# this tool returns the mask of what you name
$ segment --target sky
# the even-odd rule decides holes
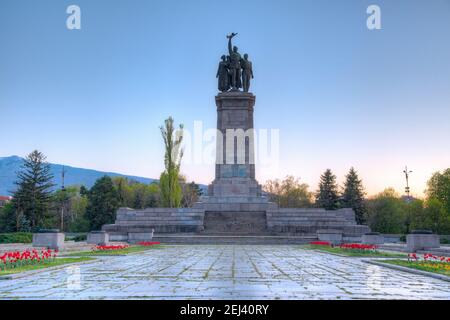
[[[255,77],[250,88],[256,97],[254,121],[256,129],[279,130],[278,167],[256,166],[259,183],[293,174],[314,190],[323,171],[331,168],[341,183],[352,165],[359,173],[370,196],[390,186],[402,192],[405,185],[403,171],[405,164],[412,170],[410,184],[413,195],[422,196],[431,173],[450,167],[450,0],[400,0],[392,1],[370,0],[270,0],[224,1],[208,0],[89,0],[1,0],[0,8],[0,157],[12,155],[24,156],[36,148],[44,152],[49,162],[158,179],[163,167],[164,150],[159,128],[169,115],[192,132],[195,121],[201,121],[204,128],[215,128],[217,83],[215,76],[219,59],[227,50],[226,33],[239,32],[234,41],[242,53],[248,53],[253,64]],[[214,178],[214,164],[196,163],[186,158],[181,169],[189,180],[207,184]],[[66,28],[67,7],[74,4],[81,8],[81,30],[70,30]],[[368,30],[366,8],[373,3],[381,8],[381,30]]]

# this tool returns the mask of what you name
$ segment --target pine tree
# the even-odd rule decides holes
[[[13,195],[13,206],[15,211],[16,231],[30,231],[28,229],[35,230],[44,227],[46,215],[52,200],[52,194],[51,189],[55,186],[52,182],[53,176],[50,172],[50,165],[46,162],[46,158],[43,153],[35,150],[26,157],[20,171],[16,182],[17,188]]]
[[[339,207],[338,196],[338,187],[336,181],[336,177],[329,168],[321,176],[319,185],[319,189],[316,193],[316,206],[324,208],[328,210],[334,210]]]
[[[160,128],[165,146],[165,170],[160,177],[160,182],[161,202],[162,206],[172,208],[181,206],[182,194],[182,189],[179,180],[180,167],[183,154],[183,150],[181,148],[181,144],[183,137],[183,125],[179,125],[179,130],[175,131],[173,118],[171,117],[165,120],[165,126]]]
[[[358,224],[364,224],[367,210],[364,197],[365,195],[364,188],[362,184],[362,180],[360,180],[356,171],[352,166],[349,172],[346,176],[346,180],[344,184],[344,189],[342,198],[344,206],[351,208],[355,211],[355,217]]]
[[[119,196],[117,191],[114,186],[111,177],[105,176],[96,181],[94,185],[90,190],[88,194],[88,205],[86,209],[86,218],[88,219],[91,230],[100,230],[103,224],[110,224],[114,222],[117,210],[119,206]]]

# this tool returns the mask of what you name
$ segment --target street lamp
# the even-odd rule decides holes
[[[407,196],[407,200],[410,201],[411,199],[410,195],[409,178],[409,174],[413,172],[408,170],[407,166],[405,166],[405,170],[403,170],[403,171],[405,175],[406,180],[406,184],[405,191]]]

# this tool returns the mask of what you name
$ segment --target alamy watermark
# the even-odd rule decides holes
[[[81,288],[81,276],[80,267],[78,266],[69,266],[65,268],[65,270],[68,275],[66,282],[66,285],[69,290],[80,290]]]
[[[367,19],[366,24],[368,29],[371,30],[381,30],[381,10],[379,6],[374,4],[369,6],[368,7],[366,11],[369,16]]]
[[[183,153],[183,164],[205,165],[203,164],[256,164],[262,167],[271,167],[274,169],[278,168],[279,163],[280,143],[280,129],[227,129],[223,131],[213,128],[204,128],[202,121],[194,121],[192,132],[186,129],[182,131],[183,139],[182,143]]]
[[[66,23],[66,27],[70,30],[80,30],[81,28],[81,10],[79,6],[75,5],[71,5],[67,7],[66,12],[66,13],[70,15],[67,17]]]

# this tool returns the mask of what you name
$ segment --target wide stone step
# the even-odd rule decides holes
[[[233,235],[229,236],[221,235],[191,235],[193,236],[185,235],[157,235],[155,234],[152,241],[158,241],[164,244],[215,244],[219,245],[228,244],[253,245],[258,244],[262,245],[273,244],[277,244],[281,245],[286,244],[305,244],[318,239],[314,236],[309,237],[279,236],[249,236]]]

